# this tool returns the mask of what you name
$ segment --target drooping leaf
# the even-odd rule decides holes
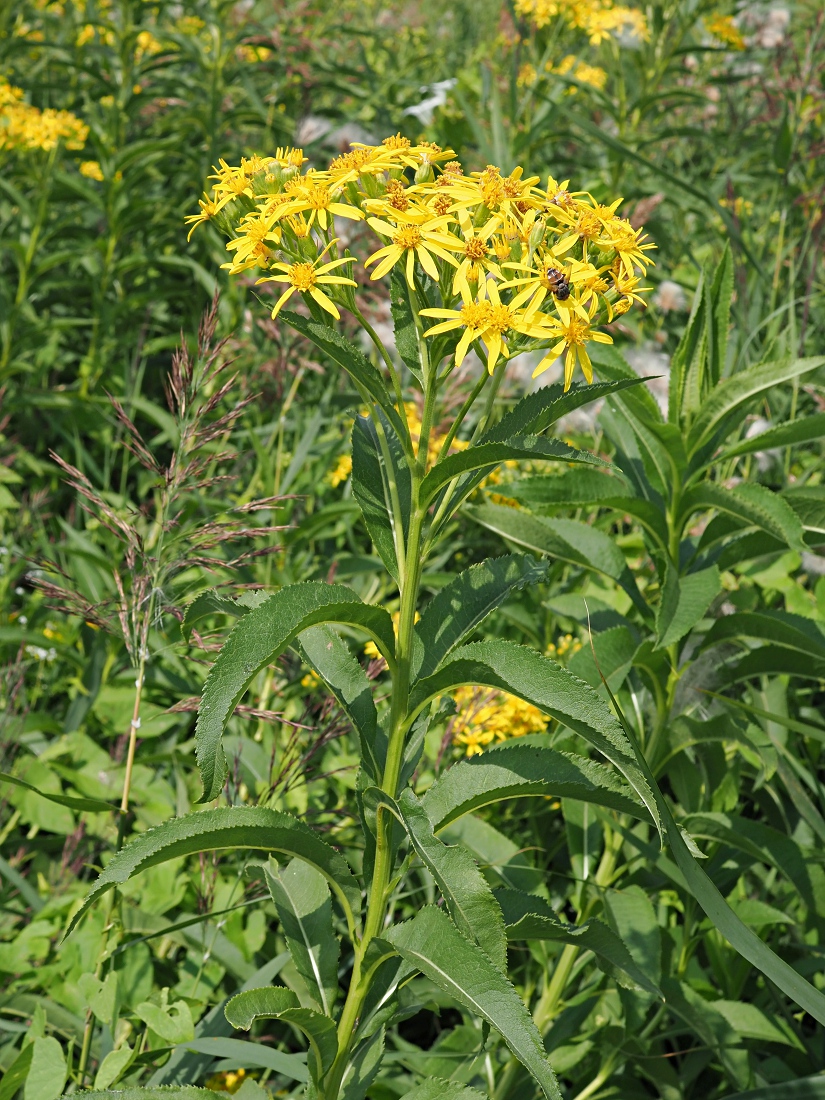
[[[323,875],[313,867],[295,858],[282,872],[272,859],[265,872],[267,884],[278,913],[280,923],[294,962],[316,1004],[325,1015],[331,1017],[338,990],[338,968],[339,944],[334,932],[332,909],[329,888]]]
[[[438,672],[418,682],[411,695],[411,707],[414,711],[432,697],[446,693],[461,685],[480,685],[502,690],[525,700],[581,735],[619,769],[644,803],[658,827],[658,816],[654,799],[648,784],[632,759],[632,749],[618,722],[596,692],[561,666],[533,650],[503,640],[469,644],[456,650]]]
[[[211,1061],[218,1058],[231,1060],[236,1068],[265,1068],[299,1082],[308,1082],[310,1075],[304,1054],[288,1054],[261,1044],[223,1037],[205,1037],[195,1039],[176,1048],[207,1055]]]
[[[459,574],[435,596],[425,610],[415,629],[417,642],[412,673],[414,678],[431,674],[452,649],[457,645],[514,591],[543,581],[547,574],[547,565],[524,555],[515,554],[490,559],[470,567]]]
[[[337,1031],[332,1019],[313,1010],[301,1007],[297,997],[292,991],[282,987],[269,987],[242,992],[231,998],[225,1006],[225,1015],[230,1024],[237,1029],[249,1030],[256,1019],[279,1019],[291,1023],[302,1031],[309,1041],[311,1054],[309,1068],[314,1080],[318,1083],[335,1060],[338,1048]]]
[[[538,738],[515,739],[492,748],[484,753],[454,764],[440,775],[424,796],[422,802],[435,831],[441,830],[457,819],[482,807],[512,797],[534,796],[543,797],[568,797],[597,804],[638,818],[649,819],[646,810],[631,788],[621,781],[613,770],[599,763],[536,743]]]
[[[377,716],[370,683],[363,669],[346,644],[332,628],[326,625],[317,625],[299,634],[297,645],[303,658],[325,682],[352,721],[358,731],[362,748],[362,762],[370,767],[374,776],[379,775],[384,763],[385,748],[378,744],[378,731]]]
[[[278,316],[293,328],[311,340],[334,361],[348,372],[362,395],[367,395],[379,405],[398,433],[399,438],[403,438],[406,429],[390,398],[389,392],[379,371],[357,346],[331,327],[287,310],[282,310]]]
[[[575,520],[534,516],[506,506],[486,503],[465,509],[471,518],[508,541],[539,553],[605,574],[618,582],[644,614],[649,614],[647,606],[640,594],[634,578],[619,547],[605,532]]]
[[[723,438],[725,433],[734,420],[743,418],[744,409],[760,394],[773,387],[816,369],[825,363],[825,357],[813,357],[781,361],[768,362],[747,368],[721,381],[704,403],[692,423],[687,439],[688,452],[695,457]]]
[[[397,437],[385,419],[378,429],[370,418],[358,415],[354,420],[352,432],[352,477],[353,493],[360,507],[369,535],[388,571],[397,581],[400,573],[395,546],[406,539],[410,512],[410,473]],[[385,461],[387,454],[392,464],[400,510],[397,524],[392,503]],[[379,429],[384,435],[384,448],[379,437]]]
[[[496,442],[481,443],[454,454],[449,455],[428,472],[420,487],[421,500],[424,504],[431,502],[440,490],[453,479],[467,473],[479,470],[489,470],[506,461],[515,460],[574,462],[609,468],[609,463],[595,455],[574,448],[558,440],[535,435],[523,435]]]
[[[641,988],[661,997],[657,982],[658,975],[649,973],[636,963],[623,940],[610,928],[599,920],[589,920],[580,925],[571,925],[561,920],[548,903],[541,898],[513,890],[506,889],[495,892],[501,906],[507,928],[508,940],[546,939],[570,944],[593,951],[603,969],[623,985]]]
[[[476,942],[500,972],[506,973],[506,936],[501,911],[489,886],[469,852],[460,846],[448,846],[434,835],[431,822],[423,806],[409,788],[403,791],[397,802],[374,787],[364,795],[377,807],[384,805],[403,823],[415,852],[433,876],[456,926],[467,940]]]
[[[362,903],[360,888],[345,860],[307,825],[285,813],[264,807],[225,807],[193,813],[184,817],[170,820],[139,835],[113,857],[93,885],[92,889],[70,923],[67,936],[96,899],[113,887],[127,881],[140,871],[175,858],[195,853],[225,849],[245,849],[280,852],[303,860],[315,868],[324,876],[341,903],[352,930]]]
[[[590,384],[575,382],[566,393],[561,382],[545,386],[524,397],[495,425],[486,431],[479,443],[501,442],[512,437],[543,432],[557,420],[581,407],[602,399],[607,395],[640,385],[644,380],[634,375],[610,381],[600,381]]]
[[[227,767],[221,739],[225,725],[255,675],[273,661],[307,628],[320,623],[337,622],[359,627],[374,640],[390,665],[394,664],[394,633],[390,616],[385,609],[364,604],[352,590],[342,585],[328,585],[321,582],[305,582],[286,587],[257,607],[237,623],[219,653],[204,686],[195,734],[197,759],[204,785],[201,803],[217,798],[223,788]]]
[[[735,457],[813,441],[825,437],[825,413],[818,413],[775,426],[741,441],[725,450],[719,457],[719,462]]]
[[[668,563],[666,579],[663,589],[656,622],[657,632],[656,648],[664,649],[679,642],[705,615],[712,602],[722,589],[719,569],[714,565],[700,571],[681,576],[677,575],[675,569]]]
[[[498,1031],[511,1051],[531,1073],[548,1100],[562,1100],[555,1075],[546,1056],[540,1034],[514,987],[477,946],[463,937],[446,913],[433,907],[425,907],[413,919],[392,927],[385,936],[402,958],[417,968],[437,986]]]
[[[706,647],[735,638],[748,638],[762,640],[825,660],[825,635],[814,620],[779,610],[766,609],[758,611],[744,611],[718,618],[702,643]]]
[[[82,812],[112,812],[116,810],[116,806],[101,800],[71,795],[66,795],[46,792],[18,777],[4,772],[0,772],[0,783],[8,783],[28,790],[51,802]]]

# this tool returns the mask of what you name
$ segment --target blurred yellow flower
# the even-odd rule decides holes
[[[731,48],[738,51],[746,50],[746,42],[731,16],[718,13],[707,17],[704,21],[705,28],[711,35]]]
[[[330,471],[328,475],[329,482],[333,488],[337,488],[340,484],[348,479],[352,470],[352,459],[351,454],[347,453],[339,456],[336,465]]]
[[[81,162],[79,166],[79,172],[84,177],[98,181],[103,181],[104,176],[99,162],[92,160]]]
[[[479,687],[465,686],[457,689],[453,697],[458,708],[458,714],[452,719],[451,730],[453,744],[462,748],[467,756],[479,755],[492,744],[533,733],[541,732],[546,728],[547,718],[538,708],[516,697],[497,690]]]

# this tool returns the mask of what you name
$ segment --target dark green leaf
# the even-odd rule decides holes
[[[781,646],[797,650],[802,653],[825,659],[825,635],[814,620],[782,611],[765,610],[750,612],[740,612],[725,616],[717,620],[704,639],[703,646],[709,646],[733,638],[750,638],[762,640]]]
[[[745,439],[724,451],[719,457],[720,461],[735,457],[816,440],[825,436],[825,413],[819,413],[782,424]]]
[[[396,552],[396,539],[406,539],[410,510],[410,474],[397,438],[384,419],[381,425],[393,466],[393,474],[397,485],[403,532],[395,532],[395,517],[392,507],[383,453],[376,426],[370,418],[358,415],[355,419],[352,432],[352,477],[353,493],[358,503],[371,539],[390,574],[398,581],[398,566]]]
[[[305,1034],[310,1044],[310,1071],[317,1084],[332,1065],[338,1050],[337,1031],[332,1019],[313,1010],[301,1007],[297,997],[292,991],[281,987],[270,987],[241,992],[229,1000],[224,1009],[228,1022],[237,1029],[248,1030],[257,1019],[280,1019],[292,1024]]]
[[[713,601],[721,590],[721,578],[718,569],[715,565],[700,571],[677,577],[676,571],[668,564],[665,584],[663,588],[656,622],[657,632],[656,648],[664,649],[679,642],[704,616]]]
[[[61,1100],[69,1100],[69,1096],[82,1097],[86,1100],[215,1100],[215,1094],[209,1089],[200,1087],[184,1085],[171,1085],[169,1086],[141,1087],[128,1087],[123,1089],[109,1090],[84,1090],[67,1095]]]
[[[401,358],[423,389],[423,380],[417,332],[410,304],[409,291],[406,279],[397,265],[391,272],[391,311],[394,327],[395,346]]]
[[[485,1100],[485,1095],[472,1087],[457,1082],[434,1077],[429,1077],[410,1092],[404,1094],[402,1100]]]
[[[541,1088],[547,1100],[562,1100],[555,1076],[545,1054],[540,1034],[515,989],[476,945],[465,939],[444,912],[427,906],[412,919],[390,929],[385,936],[402,958],[420,970],[432,982],[466,1008],[487,1022],[499,1032],[512,1052],[530,1072]]]
[[[630,370],[630,376],[611,381],[589,384],[575,382],[566,393],[561,383],[545,386],[521,399],[514,408],[503,417],[501,421],[484,433],[478,443],[503,442],[511,437],[543,432],[558,419],[579,408],[603,398],[607,395],[640,385],[643,381]]]
[[[680,522],[684,524],[693,513],[707,509],[714,509],[736,518],[746,525],[757,527],[799,552],[807,552],[801,522],[790,506],[782,497],[763,486],[755,483],[743,483],[729,489],[718,484],[707,481],[689,490],[682,499]]]

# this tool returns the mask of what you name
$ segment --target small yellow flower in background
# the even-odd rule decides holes
[[[492,744],[533,733],[541,732],[546,728],[547,718],[538,708],[516,697],[497,690],[466,686],[458,689],[453,696],[459,711],[452,720],[451,731],[453,744],[462,748],[467,756],[479,755]]]
[[[571,26],[584,32],[592,45],[597,45],[612,35],[627,34],[646,40],[649,32],[644,14],[639,10],[615,4],[610,0],[515,0],[516,14],[526,18],[537,28],[543,28],[557,18],[561,18]]]
[[[517,77],[517,85],[520,87],[529,87],[536,83],[537,77],[537,72],[534,66],[529,62],[522,65]]]
[[[95,27],[91,24],[87,24],[79,31],[76,40],[76,47],[81,48],[93,39],[95,35]]]
[[[87,178],[95,180],[100,182],[104,180],[104,176],[99,162],[92,160],[80,162],[79,171],[81,175]]]
[[[212,1076],[205,1081],[206,1088],[216,1092],[223,1091],[231,1093],[237,1092],[243,1084],[247,1074],[246,1069],[239,1069],[235,1071],[222,1071]]]
[[[547,648],[546,655],[557,661],[561,661],[565,658],[573,655],[582,648],[582,643],[577,639],[568,633],[560,637],[555,644],[551,643]]]
[[[337,488],[340,484],[348,479],[352,470],[352,458],[349,453],[340,455],[335,466],[328,474],[328,481],[333,488]]]
[[[753,211],[754,207],[752,202],[743,198],[742,196],[737,196],[732,201],[726,197],[719,198],[719,205],[731,210],[736,217],[741,217],[744,215],[750,215]]]
[[[84,146],[90,128],[71,112],[49,108],[41,110],[26,103],[22,91],[0,77],[0,149],[27,151],[39,149],[49,151],[61,143],[68,149],[77,150]]]
[[[704,19],[705,28],[711,35],[734,50],[741,51],[746,49],[746,41],[730,15],[715,14]]]
[[[321,682],[320,677],[314,671],[310,671],[302,677],[300,683],[303,688],[308,691],[313,691],[320,686]]]
[[[607,80],[607,74],[605,70],[599,67],[590,65],[580,60],[574,55],[568,55],[554,68],[548,66],[550,71],[562,76],[569,76],[580,83],[587,84],[599,90],[603,89]],[[569,88],[568,93],[572,94],[576,92],[576,88]]]

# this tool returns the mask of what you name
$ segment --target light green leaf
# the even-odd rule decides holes
[[[75,1097],[81,1097],[85,1100],[215,1100],[215,1093],[210,1089],[193,1086],[181,1085],[138,1087],[129,1087],[119,1090],[85,1090],[69,1094]],[[69,1100],[68,1095],[61,1100]]]
[[[59,794],[47,792],[14,775],[0,772],[0,783],[5,782],[30,791],[51,802],[82,812],[116,812],[116,806],[101,800],[77,796]]]
[[[596,692],[561,666],[531,649],[503,641],[470,644],[456,650],[437,673],[418,682],[411,695],[410,706],[414,714],[433,697],[451,692],[456,686],[481,685],[501,690],[525,700],[581,735],[619,769],[647,807],[658,828],[658,814],[651,790],[632,758],[632,749],[619,724]]]
[[[302,1031],[309,1041],[311,1054],[309,1066],[313,1079],[318,1083],[335,1060],[338,1048],[337,1031],[332,1019],[310,1009],[300,1007],[298,999],[292,991],[285,988],[271,987],[242,992],[231,998],[225,1006],[226,1018],[234,1028],[249,1030],[256,1019],[280,1019],[292,1024]]]
[[[603,398],[607,395],[640,385],[644,380],[634,376],[608,381],[601,381],[590,384],[575,382],[566,393],[561,383],[544,386],[521,399],[510,412],[504,415],[499,423],[488,429],[480,439],[479,443],[501,442],[512,437],[543,432],[557,420],[579,408]]]
[[[401,513],[400,520],[403,530],[395,531],[395,514],[392,508],[385,462],[376,427],[370,418],[358,415],[354,421],[352,431],[352,487],[370,537],[389,573],[398,581],[399,574],[396,547],[398,541],[405,543],[409,525],[411,481],[409,468],[405,460],[397,437],[385,419],[381,423],[392,465]]]
[[[225,642],[211,669],[204,686],[195,734],[197,761],[205,787],[200,802],[207,802],[219,796],[226,776],[227,766],[221,741],[225,725],[255,675],[273,661],[308,627],[325,622],[345,623],[362,629],[373,639],[390,665],[394,665],[394,631],[389,613],[382,608],[364,604],[352,590],[342,585],[328,585],[322,582],[305,582],[286,587],[268,599],[239,621]]]
[[[737,373],[719,383],[704,403],[691,425],[687,440],[689,453],[694,456],[722,438],[735,418],[741,422],[745,407],[763,392],[818,368],[825,363],[825,356],[783,361],[768,362],[751,367]]]
[[[385,1028],[380,1027],[358,1046],[348,1063],[343,1076],[341,1090],[341,1100],[363,1100],[367,1090],[377,1074],[384,1054],[385,1042]]]
[[[640,885],[632,884],[620,889],[605,891],[604,899],[605,909],[612,928],[621,939],[638,965],[657,987],[661,977],[661,932],[652,903]]]
[[[633,988],[640,988],[661,997],[658,985],[658,973],[645,968],[634,959],[623,939],[600,920],[589,920],[580,925],[571,925],[561,921],[550,905],[541,898],[518,891],[505,889],[495,892],[501,906],[510,940],[551,940],[569,944],[593,951],[603,969],[621,984]]]
[[[825,635],[814,620],[779,610],[765,610],[749,612],[738,612],[718,619],[705,637],[703,645],[707,647],[734,638],[751,638],[765,641],[810,655],[825,659]]]
[[[680,522],[684,524],[694,512],[713,509],[733,516],[747,526],[755,526],[800,552],[806,552],[808,548],[804,541],[802,523],[791,507],[782,497],[763,486],[753,483],[744,483],[731,488],[726,488],[716,483],[707,481],[688,491],[683,498]]]
[[[473,471],[491,469],[506,461],[515,460],[575,462],[604,467],[611,465],[597,456],[574,448],[558,440],[535,435],[516,436],[500,442],[481,443],[454,454],[449,455],[430,470],[421,484],[420,495],[423,504],[430,503],[440,490],[454,478]]]
[[[66,1059],[58,1039],[48,1036],[33,1039],[33,1051],[31,1065],[25,1081],[23,1092],[23,1100],[56,1100],[61,1095],[68,1073]]]
[[[472,566],[458,575],[435,596],[423,613],[420,621],[416,626],[416,650],[413,662],[413,678],[430,675],[453,648],[457,645],[514,591],[543,581],[547,575],[547,564],[523,555],[514,554],[487,560]]]
[[[372,768],[373,775],[377,776],[383,767],[385,754],[385,735],[381,734],[381,744],[376,743],[379,739],[376,711],[370,683],[363,669],[346,644],[330,626],[320,625],[304,631],[298,638],[298,648],[303,658],[324,681],[358,730],[362,749],[362,762]]]
[[[805,1049],[801,1041],[781,1018],[767,1014],[755,1005],[745,1002],[725,1000],[716,1000],[711,1002],[714,1009],[722,1014],[736,1033],[743,1037],[766,1043],[776,1043],[793,1047],[800,1050]]]
[[[515,989],[476,945],[465,939],[444,911],[426,906],[413,919],[392,927],[384,936],[404,960],[417,968],[436,985],[462,1005],[486,1021],[499,1032],[510,1050],[530,1072],[541,1088],[547,1100],[562,1100],[555,1075],[546,1057],[540,1033]]]
[[[12,1100],[20,1088],[24,1083],[29,1072],[34,1051],[33,1043],[28,1043],[16,1056],[8,1067],[0,1080],[0,1100]]]
[[[125,1042],[120,1048],[110,1051],[100,1064],[94,1080],[94,1090],[107,1090],[121,1077],[132,1061],[135,1053]]]
[[[346,861],[305,824],[285,813],[264,807],[225,807],[196,813],[168,821],[139,835],[115,855],[95,882],[81,907],[73,917],[66,934],[70,933],[95,900],[111,888],[126,881],[144,869],[189,854],[225,849],[245,849],[280,852],[302,859],[322,873],[341,902],[352,933],[361,902],[361,891]]]
[[[103,982],[90,973],[80,975],[78,982],[79,988],[88,1006],[98,1020],[111,1028],[113,1024],[116,1010],[118,986],[118,976],[116,971],[111,970]]]
[[[712,602],[721,590],[721,579],[718,568],[714,565],[695,573],[679,576],[668,562],[666,579],[657,616],[657,649],[664,649],[679,642],[704,616]]]
[[[507,962],[507,940],[500,908],[489,885],[469,852],[461,846],[448,846],[434,836],[432,825],[425,810],[410,788],[404,791],[397,802],[375,787],[365,793],[365,804],[386,807],[403,823],[415,852],[433,876],[456,926],[467,939],[478,944],[499,971],[505,974]]]
[[[813,441],[825,437],[825,413],[818,413],[772,427],[763,432],[745,439],[724,451],[719,457],[718,462],[734,457]]]
[[[528,796],[570,798],[593,803],[647,820],[649,815],[632,789],[620,780],[612,769],[583,757],[561,752],[540,744],[531,737],[506,742],[472,758],[460,761],[443,772],[423,797],[423,804],[436,832],[464,815],[482,807],[508,798]]]
[[[404,1094],[402,1100],[484,1100],[486,1095],[471,1087],[457,1082],[434,1077],[429,1077],[418,1086],[410,1092]]]
[[[169,1043],[175,1045],[186,1042],[194,1038],[194,1026],[189,1008],[185,1001],[177,1001],[165,1009],[158,1005],[147,1002],[139,1004],[134,1010],[134,1014],[161,1037]]]
[[[295,859],[282,871],[271,858],[265,872],[267,882],[292,958],[314,1001],[324,1014],[331,1017],[338,990],[338,968],[339,944],[334,932],[331,900],[327,882],[321,873],[299,859]]]
[[[624,479],[614,473],[600,472],[589,468],[571,469],[563,467],[552,473],[530,476],[496,486],[496,491],[532,507],[537,505],[552,506],[597,504],[627,495],[628,487]]]

